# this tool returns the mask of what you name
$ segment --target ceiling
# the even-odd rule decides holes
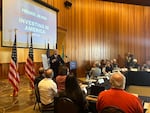
[[[139,5],[146,6],[150,6],[150,0],[99,0],[102,1],[107,1],[120,3],[131,4]]]

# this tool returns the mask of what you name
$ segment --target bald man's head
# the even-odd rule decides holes
[[[124,89],[125,87],[125,83],[126,79],[125,79],[124,75],[119,72],[115,72],[117,73],[113,73],[110,78],[110,83],[112,88]]]
[[[47,78],[51,78],[53,75],[53,70],[52,69],[48,69],[47,71],[46,69],[45,76]]]

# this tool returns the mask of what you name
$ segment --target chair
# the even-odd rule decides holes
[[[70,99],[66,97],[57,97],[59,98],[55,98],[54,109],[54,113],[79,113],[78,110],[79,112],[77,105],[75,105],[73,101]]]
[[[100,112],[98,113],[126,113],[124,111],[117,107],[113,106],[110,106],[106,107]]]
[[[40,108],[41,104],[40,106],[41,103],[40,98],[39,90],[37,85],[36,84],[34,88],[35,92],[35,100],[34,109],[33,107],[34,111],[37,103],[40,111],[41,111],[41,106]]]

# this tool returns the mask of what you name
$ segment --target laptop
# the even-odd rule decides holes
[[[100,92],[105,90],[105,87],[103,86],[92,85],[90,89],[90,94],[88,96],[97,98],[97,96],[98,96]]]

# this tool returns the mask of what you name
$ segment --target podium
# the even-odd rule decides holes
[[[76,76],[77,63],[76,61],[72,61],[65,63],[68,68],[69,68],[70,72],[71,73],[72,73]]]

